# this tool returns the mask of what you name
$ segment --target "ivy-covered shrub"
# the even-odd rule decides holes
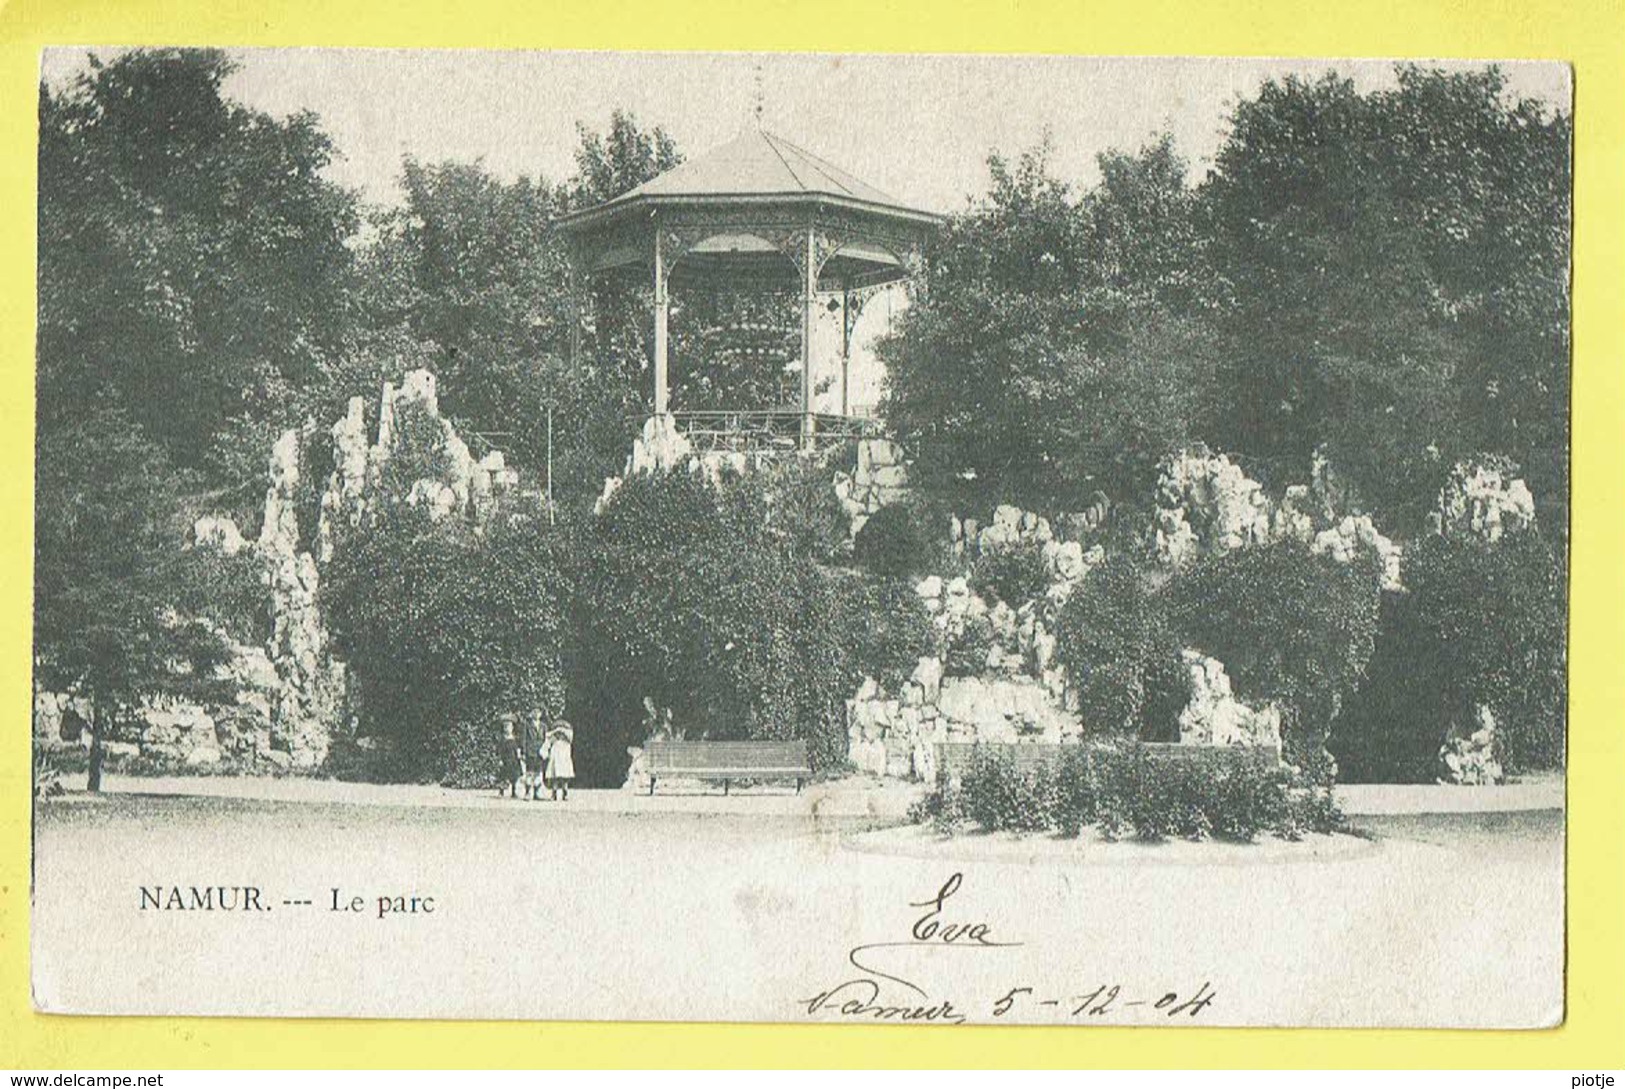
[[[1135,737],[1146,741],[1178,740],[1177,716],[1186,702],[1188,684],[1180,663],[1178,643],[1168,624],[1165,600],[1152,585],[1145,563],[1121,554],[1110,557],[1076,586],[1059,614],[1055,632],[1057,661],[1064,665],[1079,694],[1084,728],[1092,735]]]
[[[394,448],[380,473],[379,490],[388,497],[405,497],[419,479],[441,480],[446,478],[451,468],[449,455],[445,447],[445,434],[442,422],[431,416],[424,405],[415,401],[407,401],[398,406],[393,416]]]
[[[847,637],[858,660],[885,690],[895,692],[912,674],[920,659],[938,653],[938,636],[924,603],[906,579],[874,577],[855,573],[841,581],[843,597],[841,609]]]
[[[1040,547],[1024,544],[1005,548],[993,549],[978,556],[973,565],[970,578],[973,589],[986,598],[1002,601],[1014,608],[1019,608],[1027,602],[1043,596],[1049,585],[1048,569]]]
[[[258,645],[268,641],[272,633],[271,598],[263,579],[264,572],[263,559],[254,549],[246,548],[229,556],[217,548],[204,546],[186,550],[179,558],[175,582],[179,589],[179,608],[190,614],[205,617],[222,628],[229,637],[240,643]]]
[[[976,750],[961,778],[959,805],[963,816],[985,830],[1031,832],[1043,830],[1052,823],[1054,809],[1054,777],[1043,767],[1032,773],[1025,773],[1018,769],[1011,754],[1001,747],[990,746]]]
[[[881,508],[864,523],[853,541],[853,559],[860,567],[876,575],[907,578],[921,575],[933,566],[937,551],[936,543],[920,512],[907,504],[894,504]]]
[[[682,470],[629,477],[599,515],[582,525],[574,549],[578,564],[576,614],[580,632],[571,701],[591,720],[604,725],[599,752],[583,750],[586,761],[603,759],[603,777],[624,766],[624,747],[642,743],[643,700],[670,711],[675,728],[692,738],[804,739],[816,769],[838,767],[846,757],[845,704],[873,660],[906,677],[926,641],[917,611],[905,613],[901,590],[853,581],[853,576],[824,568],[797,550],[795,535],[780,533],[765,513],[772,502],[770,478],[749,476],[717,486]],[[877,601],[894,605],[893,623],[869,628]]]
[[[557,715],[565,704],[562,654],[568,638],[565,606],[568,596],[560,536],[538,518],[501,518],[478,536],[459,523],[434,524],[418,509],[401,505],[384,511],[363,529],[351,532],[336,551],[321,592],[338,652],[350,664],[362,717],[360,732],[382,738],[390,755],[379,774],[463,786],[488,786],[496,777],[499,715],[541,708]]]
[[[779,539],[791,557],[827,564],[845,559],[850,551],[850,516],[834,490],[831,471],[822,462],[794,457],[753,469],[753,488],[763,499],[765,527],[770,534]]]
[[[1374,559],[1344,564],[1326,555],[1315,555],[1297,541],[1244,548],[1196,562],[1170,583],[1172,623],[1181,641],[1223,662],[1239,698],[1249,703],[1277,702],[1283,710],[1283,742],[1288,763],[1330,774],[1323,745],[1342,707],[1361,682],[1374,645],[1380,600],[1380,571]]]
[[[1404,579],[1408,592],[1387,599],[1367,681],[1338,722],[1330,746],[1351,780],[1425,782],[1437,777],[1439,751],[1453,726],[1474,728],[1476,706],[1487,705],[1496,718],[1497,757],[1510,773],[1563,766],[1566,700],[1565,589],[1560,559],[1536,533],[1522,533],[1491,543],[1475,538],[1428,537],[1413,544],[1406,553]]]
[[[976,751],[957,781],[930,790],[911,810],[911,819],[948,835],[974,826],[982,831],[1049,832],[1073,838],[1091,826],[1105,839],[1133,838],[1143,840],[1219,838],[1247,842],[1267,833],[1291,840],[1310,832],[1332,832],[1344,824],[1327,784],[1288,766],[1260,760],[1238,760],[1212,763],[1153,757],[1139,744],[1116,742],[1098,745],[1073,746],[1025,771],[1018,768],[1009,749],[994,745]]]
[[[994,647],[996,640],[991,621],[985,616],[966,616],[962,626],[947,638],[944,654],[944,673],[949,676],[972,677],[979,675],[986,669],[989,653]]]

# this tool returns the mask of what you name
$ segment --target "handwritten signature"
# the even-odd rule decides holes
[[[875,966],[875,953],[897,949],[980,950],[1020,947],[1024,942],[996,940],[991,923],[981,919],[949,919],[946,904],[963,886],[963,874],[955,871],[931,898],[909,902],[908,907],[926,909],[911,925],[908,938],[859,944],[848,952],[848,962],[862,974],[842,981],[811,997],[797,1000],[809,1017],[827,1016],[884,1021],[963,1024],[977,1011],[957,1005],[950,999],[931,996],[921,985],[901,975]],[[1129,995],[1120,983],[1104,983],[1084,993],[1045,997],[1032,985],[1016,985],[990,1004],[987,1011],[992,1018],[1003,1018],[1019,1008],[1027,1016],[1048,1011],[1068,1018],[1099,1017],[1146,1006],[1167,1016],[1198,1016],[1212,1004],[1216,993],[1205,980],[1194,995],[1184,998],[1170,990],[1154,997]],[[911,993],[900,1000],[887,994],[888,982]]]

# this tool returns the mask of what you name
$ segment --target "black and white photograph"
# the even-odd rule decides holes
[[[1565,800],[1570,459],[1571,68],[1554,61],[59,46],[42,52],[39,72],[31,970],[35,1009],[52,1014],[951,1025],[1552,1028],[1565,1020]]]

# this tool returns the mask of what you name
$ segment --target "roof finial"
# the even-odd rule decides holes
[[[759,131],[763,126],[764,100],[763,69],[760,60],[753,65],[754,81],[753,108],[752,112],[755,125]]]

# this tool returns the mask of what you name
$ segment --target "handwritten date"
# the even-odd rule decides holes
[[[994,950],[1019,946],[1023,942],[998,940],[989,920],[950,914],[948,902],[964,886],[963,874],[955,872],[933,896],[907,904],[925,910],[913,922],[905,939],[864,943],[850,949],[847,961],[860,973],[799,1002],[809,1017],[831,1016],[862,1020],[965,1024],[982,1003],[961,1006],[947,998],[932,995],[887,963],[887,970],[876,965],[875,954],[902,949],[933,950],[933,956],[949,950]],[[1206,980],[1191,995],[1167,991],[1130,994],[1121,982],[1104,983],[1076,993],[1042,992],[1032,985],[1013,986],[987,1006],[986,1016],[997,1019],[1013,1015],[1027,1021],[1051,1012],[1058,1018],[1080,1020],[1130,1014],[1197,1017],[1213,1005],[1217,992]]]

